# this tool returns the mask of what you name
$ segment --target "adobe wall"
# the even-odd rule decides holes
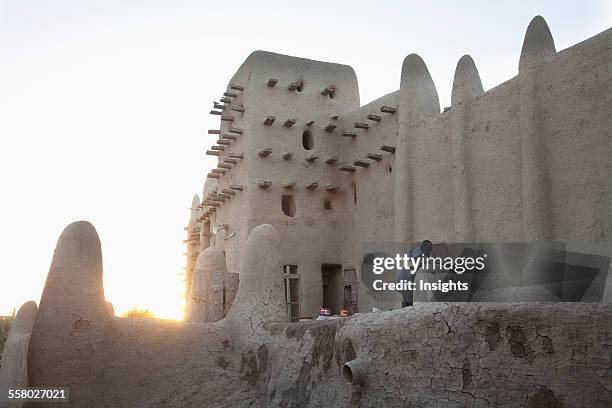
[[[550,63],[543,64],[537,85],[543,91],[539,94],[545,147],[548,158],[546,162],[551,176],[552,228],[554,238],[580,240],[611,240],[610,217],[611,193],[610,184],[612,148],[610,127],[612,123],[610,112],[612,105],[612,64],[612,29],[552,56]]]
[[[379,150],[381,145],[395,146],[398,122],[397,114],[381,113],[380,106],[398,107],[398,92],[393,92],[367,104],[355,111],[347,113],[338,119],[339,126],[334,137],[338,138],[340,144],[338,165],[334,170],[340,175],[342,183],[341,211],[343,211],[342,232],[342,264],[344,268],[354,268],[359,279],[364,243],[371,242],[386,242],[393,241],[394,227],[394,210],[395,154]],[[374,306],[381,308],[393,308],[401,305],[401,298],[397,295],[395,301],[389,303],[371,302],[369,297],[363,295],[371,288],[365,287],[359,280],[359,311],[371,311]],[[364,160],[371,163],[367,169],[356,168],[354,173],[342,172],[338,168],[343,165],[353,165],[356,160]],[[372,113],[381,115],[381,122],[376,122],[365,119],[367,115]],[[355,122],[369,123],[370,128],[366,130],[354,128]],[[380,154],[380,161],[374,161],[364,157],[369,153]],[[341,136],[345,131],[353,132],[357,135],[353,137]]]
[[[545,152],[539,159],[545,168],[550,190],[550,209],[553,228],[546,238],[556,240],[610,240],[608,229],[610,191],[607,186],[611,165],[612,136],[608,130],[612,124],[608,109],[612,106],[611,77],[610,68],[612,31],[608,30],[591,39],[538,62],[538,72],[533,113],[526,112],[525,101],[521,96],[521,76],[516,77],[472,99],[466,119],[466,159],[470,181],[468,188],[473,208],[471,212],[477,241],[510,241],[526,239],[522,226],[521,177],[521,115],[535,115],[541,122],[541,131],[537,136],[543,139]],[[457,107],[453,106],[435,121],[424,125],[417,139],[412,141],[416,153],[413,176],[414,200],[415,239],[452,240],[453,202],[449,183],[452,177],[451,169],[458,164],[450,159],[451,136],[458,131],[450,126]]]
[[[377,313],[360,313],[345,319],[287,323],[282,284],[280,233],[270,224],[259,225],[250,232],[242,265],[240,287],[230,314],[215,323],[172,322],[155,319],[125,319],[112,316],[104,298],[100,242],[92,225],[83,221],[69,225],[59,239],[31,334],[30,348],[4,347],[7,361],[26,360],[31,387],[69,386],[70,402],[33,404],[26,406],[112,407],[153,406],[178,407],[191,406],[236,407],[261,406],[280,407],[359,406],[418,407],[459,406],[471,407],[608,406],[612,403],[610,368],[611,307],[600,303],[504,303],[422,304],[409,308]],[[0,388],[12,384],[22,370],[9,377],[2,370]],[[17,324],[10,333],[12,339],[21,333]]]
[[[414,54],[407,56],[402,67],[399,90],[359,108],[358,86],[352,68],[259,51],[250,55],[227,86],[231,94],[220,113],[233,121],[221,120],[221,134],[236,126],[244,131],[218,154],[221,163],[229,152],[242,154],[242,158],[215,181],[218,190],[239,183],[244,189],[222,203],[209,218],[211,226],[229,224],[228,232],[237,233],[229,240],[215,239],[213,245],[226,250],[228,268],[233,271],[240,260],[246,234],[257,224],[270,223],[280,231],[283,264],[298,264],[303,316],[315,314],[322,302],[321,265],[325,263],[341,264],[343,269],[354,269],[359,277],[363,242],[390,241],[413,243],[426,239],[438,242],[604,241],[610,239],[612,152],[610,109],[612,105],[610,65],[612,33],[611,29],[561,52],[556,52],[549,29],[541,17],[534,18],[527,30],[516,76],[484,93],[476,65],[469,56],[462,57],[456,68],[451,106],[440,113],[437,91],[424,62]],[[288,217],[281,211],[281,195],[293,195],[297,211],[295,217]],[[302,145],[302,134],[306,129],[313,135],[314,147],[307,151]],[[375,305],[371,298],[359,296],[360,306],[369,311]],[[399,306],[399,297],[379,306],[390,308]],[[302,80],[302,90],[288,90],[289,84]],[[333,99],[321,92],[330,86],[334,89]],[[323,201],[330,200],[333,209],[323,209]],[[296,119],[295,125],[285,126],[286,119]],[[270,124],[263,123],[269,115],[276,119]],[[272,77],[278,81],[273,87],[267,83]],[[284,186],[293,180],[296,185],[290,189]],[[272,183],[263,189],[260,182]],[[306,188],[315,181],[317,188]],[[232,110],[238,105],[244,112]]]
[[[28,362],[28,350],[31,336],[38,308],[34,301],[29,301],[21,306],[16,316],[2,351],[2,359],[0,367],[0,389],[3,394],[5,389],[14,389],[25,388],[29,386]],[[2,396],[0,396],[0,408],[20,408],[24,405],[23,401],[4,401]]]
[[[610,190],[609,179],[612,169],[612,119],[609,114],[612,103],[610,61],[612,57],[612,29],[557,54],[549,53],[531,62],[535,73],[525,72],[484,93],[481,87],[461,100],[458,95],[463,92],[456,80],[462,76],[479,76],[475,68],[459,64],[456,75],[452,106],[441,114],[433,113],[429,119],[418,120],[433,110],[414,102],[420,93],[399,92],[399,117],[405,122],[394,141],[396,126],[395,119],[383,116],[382,122],[368,122],[366,113],[375,113],[384,103],[377,101],[340,120],[341,128],[349,129],[354,122],[367,122],[371,128],[358,134],[350,148],[342,149],[341,158],[346,162],[365,157],[366,152],[375,152],[382,143],[398,146],[396,153],[357,170],[350,179],[367,198],[353,206],[347,205],[347,222],[343,226],[343,264],[360,265],[361,241],[391,241],[393,236],[388,224],[402,227],[409,242],[429,239],[435,242],[445,241],[518,242],[535,239],[557,241],[609,241]],[[414,81],[437,101],[435,89],[424,66],[402,71],[409,88]],[[397,184],[409,186],[404,207],[408,220],[405,224],[388,204],[398,193]],[[548,229],[534,236],[526,217],[538,204],[544,208],[537,223],[548,223]],[[411,163],[402,170],[399,155],[400,146],[404,141],[407,145],[405,152]],[[533,159],[542,170],[538,176],[523,173]],[[532,24],[523,48],[530,48],[530,38],[544,27]],[[543,203],[529,203],[530,190],[541,191]],[[394,168],[395,190],[388,185],[389,175],[383,172],[388,165]],[[538,155],[533,157],[532,139],[540,138],[542,145]],[[426,109],[416,116],[400,110],[411,103],[413,110]],[[366,311],[375,305],[362,296],[359,301]],[[587,244],[580,247],[588,253],[594,253],[584,247],[598,247]],[[464,168],[461,181],[456,168]],[[597,254],[609,256],[609,251],[602,250]],[[456,152],[458,143],[462,151],[459,157]],[[472,73],[460,73],[472,69]],[[350,191],[349,181],[345,188]]]

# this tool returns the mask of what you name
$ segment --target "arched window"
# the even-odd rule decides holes
[[[291,195],[283,195],[282,197],[281,204],[282,210],[284,214],[290,217],[294,217],[295,215],[296,210],[295,205],[295,200],[293,196]]]
[[[312,150],[314,146],[314,141],[312,133],[310,130],[304,130],[302,138],[302,142],[304,149],[308,150]]]

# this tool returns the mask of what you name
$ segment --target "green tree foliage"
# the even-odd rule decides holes
[[[0,354],[2,353],[6,341],[11,327],[14,320],[14,316],[0,316]]]
[[[127,318],[153,318],[154,316],[153,312],[150,309],[146,308],[143,309],[135,307],[122,314],[122,317]]]

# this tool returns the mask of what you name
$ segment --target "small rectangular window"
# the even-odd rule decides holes
[[[288,316],[291,322],[297,322],[300,318],[300,292],[299,277],[297,274],[297,265],[284,265],[284,289]]]
[[[295,200],[293,196],[291,195],[283,195],[281,201],[281,207],[284,214],[290,217],[294,217],[296,212]]]

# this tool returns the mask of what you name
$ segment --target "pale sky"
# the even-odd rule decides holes
[[[215,163],[203,153],[213,140],[205,130],[218,127],[218,118],[207,115],[213,101],[218,99],[235,71],[251,51],[260,49],[319,60],[350,64],[358,75],[362,104],[397,89],[403,57],[416,51],[426,62],[437,87],[442,106],[448,106],[454,70],[458,59],[467,52],[474,58],[486,90],[516,75],[524,31],[533,16],[540,14],[547,20],[559,51],[612,26],[612,1],[435,1],[252,1],[140,1],[118,0],[84,1],[0,0],[0,297],[0,316],[30,299],[39,301],[57,238],[67,223],[85,219],[95,224],[103,244],[105,295],[119,314],[133,306],[150,308],[158,317],[181,318],[183,304],[180,272],[185,263],[184,231],[193,194],[201,191],[205,174]]]

